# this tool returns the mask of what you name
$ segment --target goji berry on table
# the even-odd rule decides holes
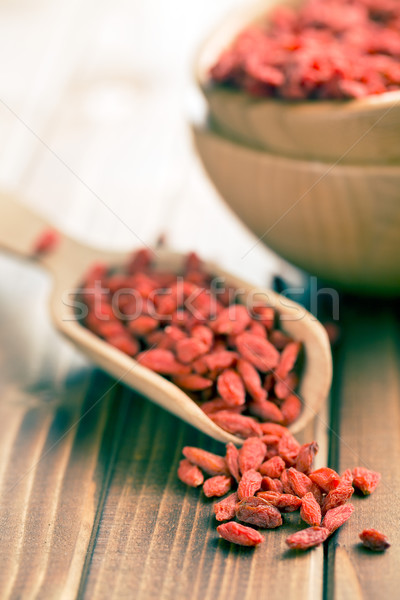
[[[315,526],[304,529],[293,534],[286,538],[286,543],[291,549],[302,550],[306,550],[319,545],[325,541],[328,537],[330,533],[329,530],[324,527]]]
[[[221,524],[217,528],[220,537],[232,543],[245,546],[256,546],[264,541],[264,536],[254,529],[233,521]]]
[[[300,515],[303,521],[304,521],[311,526],[319,526],[321,523],[321,510],[320,506],[314,496],[312,492],[307,492],[302,498],[302,502],[300,510]]]
[[[349,503],[338,506],[327,511],[322,522],[322,526],[325,527],[332,533],[346,522],[350,517],[354,511],[354,506]]]
[[[223,475],[217,475],[206,479],[203,485],[203,490],[204,494],[208,497],[219,497],[225,495],[231,488],[231,478],[227,476]]]
[[[214,504],[214,511],[216,520],[220,521],[230,520],[236,517],[236,506],[239,501],[236,491],[222,500]]]
[[[203,484],[204,480],[204,476],[199,468],[191,463],[186,459],[181,459],[178,470],[178,476],[181,481],[192,487],[197,487]]]
[[[352,485],[359,490],[365,495],[371,494],[376,488],[381,478],[380,473],[373,471],[363,467],[355,467],[352,472],[353,478]]]
[[[375,529],[371,528],[362,531],[359,536],[363,545],[367,548],[371,550],[380,552],[386,550],[390,545],[387,536]]]
[[[243,498],[236,506],[236,516],[239,521],[259,527],[263,529],[270,529],[278,527],[282,524],[282,518],[279,510],[261,497],[259,496],[255,497]]]

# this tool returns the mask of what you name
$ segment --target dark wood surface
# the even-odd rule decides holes
[[[399,324],[394,304],[342,302],[342,340],[337,350],[331,416],[322,414],[303,436],[304,441],[316,437],[321,445],[320,464],[324,464],[329,450],[331,465],[340,469],[362,464],[382,472],[382,482],[373,497],[353,499],[357,509],[350,522],[330,540],[328,547],[303,554],[287,551],[283,539],[300,526],[298,514],[289,518],[284,528],[267,533],[267,542],[255,550],[233,547],[217,538],[211,503],[197,490],[186,488],[175,475],[183,444],[195,444],[221,453],[224,448],[98,371],[55,334],[47,317],[46,300],[49,284],[45,276],[33,268],[10,258],[0,257],[1,280],[10,284],[0,286],[0,356],[1,378],[0,417],[0,598],[171,599],[237,600],[255,598],[358,598],[395,597],[400,585],[397,503],[400,491]],[[358,532],[373,525],[388,534],[393,546],[383,555],[374,555],[359,548]]]

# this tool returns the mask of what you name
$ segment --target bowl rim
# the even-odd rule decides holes
[[[242,102],[247,106],[260,105],[280,106],[282,110],[307,114],[312,112],[313,117],[323,114],[333,113],[342,115],[346,113],[380,111],[400,107],[400,89],[367,96],[359,99],[293,100],[254,97],[240,89],[216,84],[211,81],[208,71],[223,49],[229,46],[237,35],[248,25],[267,15],[278,5],[300,5],[304,0],[257,0],[249,6],[242,5],[235,10],[231,10],[214,28],[198,47],[194,60],[194,77],[198,86],[206,97],[216,93],[228,94]]]
[[[212,137],[222,143],[226,146],[230,146],[236,152],[241,152],[252,159],[273,161],[276,164],[285,164],[293,169],[306,170],[314,169],[317,175],[320,171],[323,177],[334,169],[335,173],[340,174],[344,173],[352,176],[358,174],[364,177],[368,171],[368,177],[376,177],[384,175],[400,177],[400,163],[384,164],[377,163],[361,164],[353,163],[355,164],[342,163],[340,159],[325,162],[321,160],[298,158],[270,152],[264,149],[252,147],[248,144],[235,140],[221,132],[214,129],[209,123],[204,122],[202,123],[192,123],[191,126],[192,135],[196,137],[202,135]]]

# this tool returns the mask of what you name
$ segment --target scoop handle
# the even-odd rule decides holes
[[[35,254],[35,247],[41,235],[50,229],[55,230],[46,220],[19,202],[17,196],[12,192],[6,192],[2,191],[0,194],[0,247],[9,252],[29,259],[37,256],[40,260],[40,254]]]

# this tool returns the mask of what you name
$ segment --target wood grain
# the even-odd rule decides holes
[[[342,592],[352,582],[351,589],[360,591],[354,596],[366,599],[396,597],[400,584],[398,561],[400,546],[398,532],[397,506],[400,496],[400,472],[398,468],[400,460],[400,372],[400,334],[398,312],[394,304],[382,307],[371,301],[361,305],[353,300],[344,309],[344,336],[342,349],[338,359],[336,375],[336,390],[337,410],[332,424],[337,467],[339,471],[359,465],[381,472],[382,480],[374,494],[368,497],[353,496],[351,501],[356,509],[349,523],[345,525],[331,541],[328,557],[329,588],[332,597],[338,600],[345,597]],[[362,530],[371,527],[384,531],[393,546],[384,554],[374,553],[360,547],[358,535]],[[348,569],[342,566],[347,563]]]

